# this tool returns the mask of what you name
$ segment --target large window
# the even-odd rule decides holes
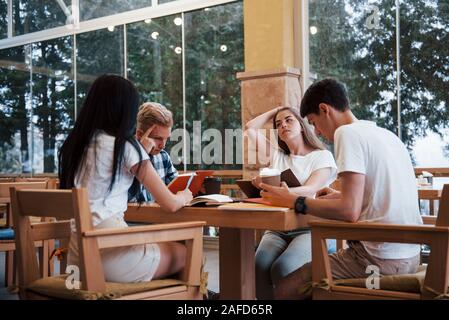
[[[235,76],[238,71],[243,69],[243,37],[237,36],[243,34],[242,4],[240,2],[205,9],[185,14],[186,44],[186,76],[189,81],[186,93],[186,124],[192,144],[189,169],[209,168],[232,169],[241,168],[241,130],[240,85]]]
[[[0,39],[6,38],[7,36],[7,26],[8,22],[7,15],[7,0],[0,0]]]
[[[393,1],[379,0],[375,1],[347,0],[309,0],[310,48],[310,69],[321,79],[327,77],[335,77],[345,82],[350,93],[351,103],[357,117],[373,120],[382,126],[398,134],[409,149],[415,165],[427,167],[449,166],[448,154],[449,148],[449,115],[447,89],[449,85],[449,48],[442,44],[449,41],[449,3],[445,0],[419,0],[401,1],[398,9]],[[397,8],[399,15],[397,20]]]
[[[91,0],[79,0],[80,10],[80,17],[82,21],[93,19],[118,13],[131,10],[138,9],[146,7],[151,6],[152,0],[109,0],[105,1]]]
[[[235,77],[236,72],[244,70],[243,61],[243,6],[241,1],[184,12],[149,18],[141,17],[142,21],[109,25],[110,17],[101,17],[106,15],[150,6],[151,0],[92,2],[92,6],[86,6],[87,1],[80,1],[82,20],[99,18],[95,21],[108,20],[107,26],[67,36],[63,33],[67,28],[57,29],[63,36],[0,50],[0,173],[56,173],[58,166],[57,152],[71,129],[91,84],[100,75],[106,73],[118,74],[128,78],[136,85],[142,101],[155,101],[163,104],[174,113],[174,139],[167,144],[167,148],[179,170],[202,168],[241,168],[239,161],[240,150],[234,132],[230,134],[234,146],[232,159],[224,158],[230,144],[225,145],[226,129],[240,129],[240,93],[239,84]],[[13,1],[14,31],[13,37],[36,31],[42,36],[42,30],[65,24],[65,14],[55,2],[37,1]],[[209,156],[206,160],[201,154],[198,162],[194,163],[190,153],[195,143],[193,139],[194,123],[200,124],[200,143]],[[223,136],[218,149],[206,149],[211,139],[206,129],[213,129]],[[7,28],[1,29],[6,18],[6,1],[0,0],[0,30],[7,35]],[[44,10],[38,12],[38,2]],[[217,158],[220,154],[220,159],[214,162],[208,160]]]
[[[13,13],[13,31],[12,29],[13,36],[39,31],[65,25],[67,17],[63,10],[66,7],[61,7],[56,0],[35,0],[31,1],[21,0],[15,0],[12,7]]]
[[[0,155],[0,173],[27,173],[31,172],[31,161],[30,150],[31,146],[30,119],[31,112],[30,93],[30,46],[28,45],[0,51]]]
[[[74,86],[72,70],[72,59],[73,37],[65,37],[43,42],[34,43],[32,46],[32,98],[33,156],[33,173],[56,173],[58,168],[57,156],[57,152],[60,146],[65,139],[70,128],[72,128],[74,119]]]
[[[77,93],[77,113],[79,111],[90,86],[95,79],[100,75],[107,73],[116,74],[124,76],[124,37],[123,26],[116,26],[80,34],[76,36],[77,49],[76,53],[77,69],[76,67]]]
[[[127,30],[128,68],[128,77],[136,85],[141,97],[141,102],[154,101],[162,104],[172,111],[174,119],[174,125],[172,129],[179,133],[179,140],[185,136],[182,131],[183,127],[183,79],[182,56],[182,25],[178,21],[182,21],[181,15],[177,14],[155,19],[148,20],[128,25]],[[177,154],[172,153],[173,161],[177,164],[183,163],[183,154],[180,152]],[[166,149],[170,151],[177,141],[168,141]],[[179,169],[183,169],[183,166],[178,166]]]

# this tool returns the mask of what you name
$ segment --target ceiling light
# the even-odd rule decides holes
[[[159,35],[159,33],[155,31],[156,32],[152,32],[151,34],[151,38],[155,40],[157,40]]]
[[[178,17],[173,20],[175,25],[180,26],[181,26],[183,22],[182,18]]]

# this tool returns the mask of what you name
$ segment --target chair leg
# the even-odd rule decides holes
[[[14,265],[15,267],[14,260],[14,251],[6,251],[5,258],[5,286],[8,287],[14,284]]]
[[[48,277],[49,275],[49,264],[50,266],[49,259],[49,248],[48,241],[43,241],[43,246],[38,248],[39,256],[39,270],[42,277]]]
[[[49,240],[48,243],[47,251],[48,257],[48,276],[53,276],[54,274],[54,259],[49,259],[55,248],[55,240]]]

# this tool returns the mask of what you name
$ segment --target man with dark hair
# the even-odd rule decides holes
[[[301,115],[307,118],[310,124],[314,126],[317,134],[334,143],[336,160],[341,187],[340,192],[326,187],[318,192],[315,197],[299,197],[284,187],[275,187],[262,184],[262,196],[271,203],[283,206],[287,204],[299,214],[309,214],[327,219],[341,220],[350,222],[365,221],[394,224],[423,224],[419,213],[417,187],[413,168],[409,154],[403,143],[391,132],[378,126],[373,122],[356,119],[349,107],[349,101],[345,85],[331,78],[314,83],[306,92],[301,102]],[[332,274],[335,279],[356,278],[365,278],[369,276],[366,272],[368,266],[377,266],[381,275],[407,274],[416,272],[420,259],[420,245],[410,244],[348,241],[348,247],[330,256]],[[276,298],[306,298],[298,292],[298,288],[311,282],[311,262],[285,277],[275,289]]]

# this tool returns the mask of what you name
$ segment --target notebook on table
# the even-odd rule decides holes
[[[186,206],[217,206],[225,204],[234,202],[233,198],[230,197],[225,195],[217,194],[212,194],[208,195],[205,195],[196,197],[189,202]]]

